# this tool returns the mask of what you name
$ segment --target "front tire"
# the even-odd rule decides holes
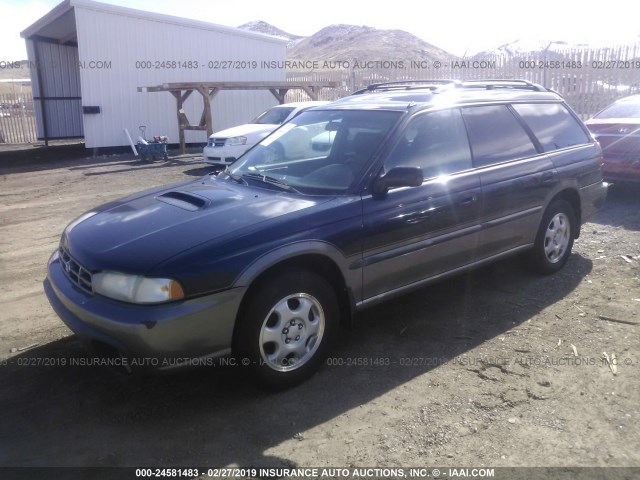
[[[566,200],[558,199],[551,203],[544,214],[539,228],[531,257],[531,262],[534,269],[543,274],[550,274],[559,271],[566,263],[571,253],[577,226],[576,227],[575,213],[572,206]]]
[[[335,291],[324,278],[310,271],[297,270],[279,274],[261,282],[250,293],[240,318],[234,338],[234,349],[241,364],[248,365],[253,375],[262,385],[274,389],[288,388],[307,379],[319,368],[327,353],[334,330],[339,323],[339,309]]]

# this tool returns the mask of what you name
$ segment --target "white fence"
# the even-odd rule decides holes
[[[608,48],[536,52],[519,56],[497,55],[467,58],[449,61],[411,61],[359,62],[355,59],[338,63],[349,68],[320,70],[312,72],[288,71],[288,81],[315,81],[324,80],[341,82],[342,87],[334,90],[325,89],[319,94],[322,100],[334,100],[373,83],[422,79],[449,79],[456,80],[493,79],[522,79],[543,85],[560,93],[582,118],[586,119],[618,98],[640,92],[640,45]],[[291,92],[287,97],[287,101],[309,100],[302,92]]]
[[[29,93],[21,93],[19,94],[6,94],[0,95],[0,144],[5,143],[32,143],[36,141],[36,129],[34,109],[32,95]]]

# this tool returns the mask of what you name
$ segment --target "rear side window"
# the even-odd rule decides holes
[[[551,151],[567,147],[589,143],[590,139],[574,117],[562,104],[553,103],[555,104],[515,104],[513,107],[531,129],[543,147],[545,152]]]
[[[261,124],[282,124],[287,118],[294,110],[294,107],[275,107],[270,109],[263,113],[250,123]]]
[[[603,119],[620,118],[640,118],[640,97],[636,96],[632,96],[625,99],[617,101],[600,112],[593,118]]]
[[[537,154],[536,148],[524,128],[506,105],[467,107],[462,109],[465,122],[469,136],[475,166],[489,165]]]
[[[385,162],[385,170],[395,166],[417,166],[421,168],[425,178],[430,178],[462,171],[472,168],[471,156],[464,123],[460,111],[456,109],[449,109],[420,115],[412,119],[404,131],[402,136]]]

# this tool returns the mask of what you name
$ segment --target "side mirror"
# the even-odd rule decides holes
[[[416,187],[422,185],[424,178],[421,168],[417,167],[407,167],[400,166],[391,168],[388,172],[376,179],[373,186],[373,192],[377,194],[385,194],[390,188],[399,187]]]

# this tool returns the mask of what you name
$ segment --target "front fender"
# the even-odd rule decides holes
[[[361,259],[361,253],[348,257],[336,246],[328,242],[317,240],[303,240],[284,245],[272,250],[256,259],[244,269],[234,282],[233,287],[247,287],[252,284],[254,280],[267,270],[285,261],[305,255],[317,255],[325,257],[336,265],[343,277],[347,289],[351,291],[355,300],[360,302],[362,294],[362,270],[356,261]]]

